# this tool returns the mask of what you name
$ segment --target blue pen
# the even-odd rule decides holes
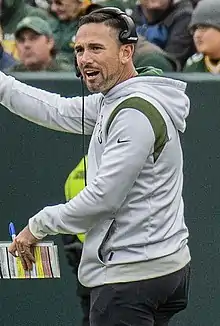
[[[15,228],[13,222],[10,222],[9,225],[9,233],[12,240],[13,242],[14,238],[15,240],[16,234]],[[16,250],[15,254],[18,258],[18,253]]]
[[[13,242],[14,238],[15,240],[16,234],[15,228],[13,222],[10,222],[9,225],[9,233],[12,240]]]

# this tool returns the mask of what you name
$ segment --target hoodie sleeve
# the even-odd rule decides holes
[[[81,133],[82,125],[81,127],[82,103],[81,97],[68,98],[62,97],[60,95],[52,93],[32,87],[18,81],[14,78],[10,76],[6,76],[4,73],[0,72],[0,103],[14,113],[24,118],[37,124],[54,130],[77,133]],[[101,94],[93,94],[85,97],[85,134],[88,135],[92,134],[93,129],[95,125],[97,116],[97,111],[100,105],[100,101],[102,96]]]
[[[147,117],[139,111],[130,109],[122,109],[116,116],[111,124],[105,149],[102,158],[101,164],[97,174],[92,183],[86,187],[75,197],[65,204],[45,208],[29,220],[29,226],[31,231],[34,236],[40,239],[48,234],[52,235],[60,233],[85,233],[102,219],[113,217],[121,207],[142,169],[149,155],[153,153],[154,149],[155,135],[151,124]]]

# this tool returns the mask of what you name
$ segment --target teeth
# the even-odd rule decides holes
[[[95,76],[100,72],[92,70],[91,70],[89,71],[85,71],[85,74],[89,77]]]
[[[89,73],[96,72],[99,70],[87,69],[83,71],[87,72],[85,73]]]

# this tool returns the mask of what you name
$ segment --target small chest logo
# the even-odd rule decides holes
[[[103,120],[103,114],[102,116],[101,114],[100,119],[97,125],[97,130],[98,128],[97,134],[97,138],[99,143],[102,144],[103,140],[102,124]]]

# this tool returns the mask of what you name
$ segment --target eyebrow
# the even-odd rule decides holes
[[[99,47],[104,48],[104,45],[99,43],[94,43],[92,42],[88,44],[89,49],[90,48],[95,47]],[[75,50],[78,50],[83,48],[83,45],[82,45],[78,43],[79,44],[76,43],[74,47]]]

